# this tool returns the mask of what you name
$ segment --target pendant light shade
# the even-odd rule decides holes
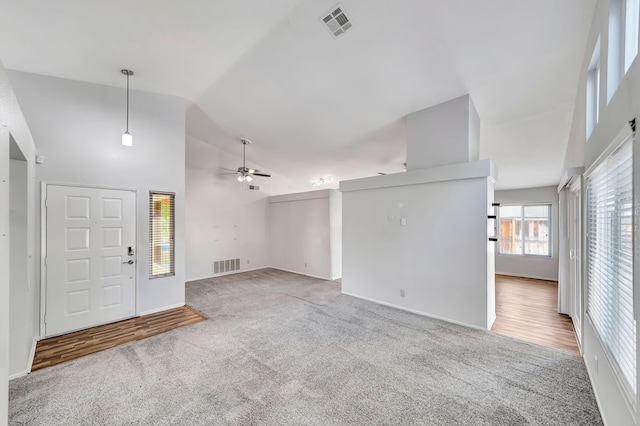
[[[126,95],[126,129],[122,136],[122,145],[130,147],[133,146],[133,140],[132,136],[129,132],[128,123],[129,125],[129,77],[135,73],[131,70],[127,69],[122,69],[121,73],[125,75],[127,80]]]
[[[122,134],[122,145],[130,147],[131,146],[133,146],[133,139],[131,134],[127,131]]]

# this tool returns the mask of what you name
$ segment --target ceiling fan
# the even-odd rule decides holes
[[[242,166],[237,169],[234,173],[238,174],[237,180],[240,182],[251,182],[254,176],[267,177],[272,177],[268,174],[262,173],[258,170],[246,167],[246,146],[251,144],[252,142],[251,140],[244,138],[239,139],[243,145],[243,161]]]

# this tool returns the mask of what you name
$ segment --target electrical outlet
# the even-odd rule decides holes
[[[405,297],[405,290],[400,290],[400,295],[401,297]]]

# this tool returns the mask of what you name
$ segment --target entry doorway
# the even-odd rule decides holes
[[[54,185],[46,184],[43,193],[43,232],[45,239],[43,256],[44,282],[42,295],[44,308],[44,336],[50,337],[125,319],[135,316],[136,296],[136,192],[129,190],[95,188],[65,185]]]

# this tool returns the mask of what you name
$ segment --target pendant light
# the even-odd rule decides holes
[[[126,98],[126,131],[122,135],[122,145],[130,147],[133,145],[133,141],[132,136],[129,132],[129,126],[128,128],[129,122],[129,80],[130,76],[134,75],[134,71],[127,69],[121,69],[121,73],[125,75],[127,79]]]

